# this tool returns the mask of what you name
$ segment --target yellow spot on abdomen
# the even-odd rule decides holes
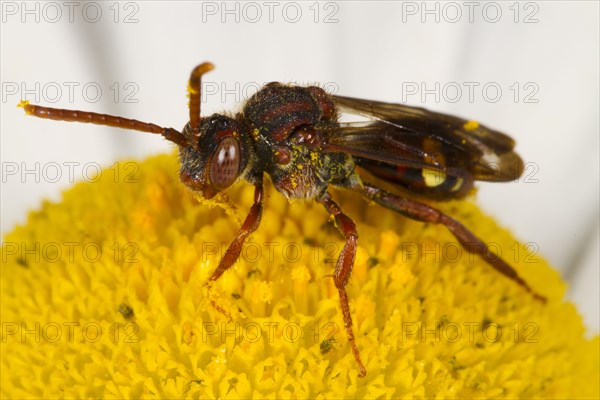
[[[477,129],[478,127],[479,129],[479,123],[477,122],[478,121],[470,120],[463,125],[463,128],[467,131],[472,131]]]
[[[457,191],[461,188],[464,181],[464,179],[462,178],[458,178],[456,183],[451,189],[453,192]]]
[[[446,174],[442,171],[425,168],[422,170],[422,174],[426,187],[435,187],[440,185],[444,182],[446,178]]]

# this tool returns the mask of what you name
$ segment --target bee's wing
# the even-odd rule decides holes
[[[508,136],[472,121],[415,107],[337,96],[331,96],[340,111],[365,116],[372,121],[357,123],[340,123],[339,126],[323,130],[324,144],[323,151],[344,152],[360,158],[377,161],[391,165],[412,168],[425,168],[445,171],[454,170],[467,173],[477,180],[494,181],[510,181],[520,176],[523,170],[523,162],[513,150],[515,142]]]

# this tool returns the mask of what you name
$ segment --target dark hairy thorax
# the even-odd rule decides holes
[[[269,174],[276,188],[288,198],[314,199],[325,193],[328,185],[341,183],[355,170],[351,156],[339,153],[323,153],[318,145],[321,139],[320,132],[329,127],[337,124],[337,114],[333,101],[325,91],[315,86],[307,87],[291,86],[273,82],[268,84],[247,101],[243,113],[256,153],[254,169],[263,171]]]

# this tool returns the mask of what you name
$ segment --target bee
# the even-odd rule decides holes
[[[327,188],[332,186],[357,191],[367,199],[414,220],[446,226],[468,252],[482,257],[491,267],[515,282],[543,303],[546,299],[534,291],[507,262],[492,252],[485,243],[454,218],[419,200],[387,191],[363,179],[360,170],[419,197],[440,201],[464,197],[473,187],[474,181],[508,182],[520,177],[524,167],[522,160],[513,150],[515,143],[510,137],[473,121],[410,106],[332,95],[317,86],[296,86],[273,82],[267,84],[249,98],[240,113],[201,116],[201,77],[215,67],[210,63],[202,63],[194,68],[189,79],[189,120],[181,131],[131,119],[98,113],[42,107],[23,101],[19,104],[27,114],[46,119],[97,124],[158,134],[179,146],[180,179],[189,189],[209,199],[242,178],[254,186],[254,201],[242,226],[207,282],[209,288],[237,261],[245,241],[260,225],[264,199],[263,182],[265,174],[269,175],[275,188],[289,199],[313,200],[323,205],[345,238],[345,244],[338,258],[333,277],[339,296],[346,333],[361,376],[366,373],[354,335],[346,287],[355,261],[358,234],[354,221],[336,204]],[[367,117],[367,122],[339,122],[341,112]],[[229,318],[229,313],[212,300],[212,306]]]

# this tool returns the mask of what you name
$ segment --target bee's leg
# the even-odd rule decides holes
[[[412,219],[430,223],[445,225],[467,251],[473,254],[479,255],[490,265],[495,269],[517,283],[533,295],[536,299],[546,302],[546,298],[536,293],[517,273],[509,264],[489,250],[488,246],[460,223],[447,215],[428,205],[409,199],[397,196],[369,184],[365,183],[362,189],[363,195],[371,200]]]
[[[221,260],[217,268],[210,277],[207,283],[209,290],[217,279],[236,262],[241,252],[245,239],[258,228],[261,218],[263,206],[263,185],[261,179],[255,184],[254,203],[251,208],[237,235],[228,248],[225,254]],[[217,310],[230,319],[231,317],[229,313],[221,307],[211,297],[211,303]]]
[[[345,289],[353,267],[356,253],[358,234],[354,223],[348,216],[344,214],[336,203],[331,198],[330,194],[326,193],[319,201],[335,219],[339,229],[346,238],[346,243],[337,261],[334,278],[334,281],[339,294],[344,323],[353,354],[359,367],[359,375],[362,377],[366,375],[366,370],[361,360],[360,354],[355,341],[352,328],[352,321],[346,289]]]

